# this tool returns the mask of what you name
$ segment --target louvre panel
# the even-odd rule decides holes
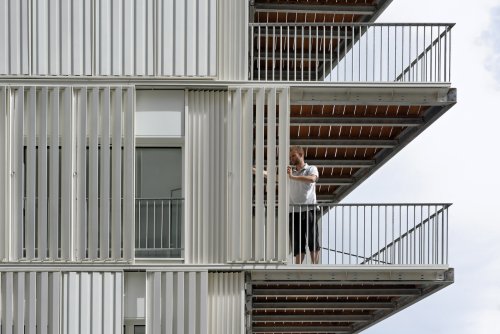
[[[228,262],[262,262],[286,261],[288,242],[286,234],[288,215],[287,177],[285,173],[276,173],[286,169],[288,163],[289,131],[287,125],[289,121],[289,93],[287,88],[241,88],[235,87],[230,90],[228,113],[228,138],[227,142],[229,183],[228,190],[228,241]],[[267,179],[264,187],[264,171],[267,171]],[[255,148],[255,158],[251,155]],[[277,184],[281,185],[276,193]],[[266,156],[267,165],[263,164]],[[254,173],[255,182],[251,181]],[[268,119],[264,125],[264,117]],[[255,122],[255,132],[252,126]],[[251,169],[255,165],[255,172]]]
[[[216,35],[217,0],[111,0],[81,0],[67,1],[51,0],[29,1],[0,0],[0,75],[71,76],[133,76],[216,77]],[[243,26],[240,31],[245,34],[237,37],[246,38],[246,31]],[[243,63],[237,63],[232,67],[236,68]],[[244,4],[246,9],[246,2],[242,1],[239,8]],[[244,17],[242,12],[238,20]]]
[[[6,87],[0,85],[0,244],[0,261],[4,261],[8,256],[8,240],[10,240],[9,225],[7,224],[9,212],[7,210],[9,206],[8,203],[9,195],[7,191],[7,186],[8,180],[7,173],[8,137],[7,100]]]
[[[123,290],[123,272],[64,272],[62,275],[62,307],[61,311],[62,333],[120,333],[123,326],[122,302]],[[102,310],[102,316],[97,316],[93,311],[93,307]]]
[[[244,319],[244,305],[245,301],[244,280],[244,273],[210,273],[208,279],[208,301],[207,305],[208,309],[208,332],[221,334],[244,333],[245,326]]]
[[[74,260],[96,259],[129,260],[133,258],[134,222],[134,127],[135,87],[70,87],[28,87],[4,88],[0,93],[0,102],[3,98],[2,119],[0,125],[4,139],[0,151],[6,163],[2,168],[9,168],[12,177],[0,179],[6,189],[2,196],[10,195],[11,201],[2,201],[6,218],[0,226],[5,233],[5,244],[0,255],[12,261],[23,259],[51,259]]]
[[[186,139],[186,152],[189,164],[185,182],[187,191],[186,205],[187,209],[186,226],[186,254],[185,258],[187,263],[226,263],[226,204],[227,200],[226,181],[227,170],[225,152],[227,136],[226,132],[225,121],[227,114],[227,92],[207,91],[189,91],[188,96],[188,106]]]
[[[29,22],[30,0],[0,0],[0,75],[25,75],[30,73],[29,64],[29,43],[30,39],[29,32],[30,27]]]
[[[248,77],[247,68],[248,70],[248,16],[248,0],[220,0],[218,4],[218,17],[225,18],[218,21],[218,75],[218,79],[223,80],[246,80]],[[210,40],[209,45],[216,45],[215,36],[210,36]]]
[[[62,276],[60,272],[0,272],[0,333],[36,334],[57,333],[61,332],[60,323],[61,281]]]
[[[147,272],[146,307],[146,332],[150,334],[155,333],[175,333],[180,334],[189,333],[193,334],[198,333],[207,333],[207,314],[208,274],[206,271],[188,271],[184,272],[158,271],[153,272]]]
[[[30,38],[31,44],[31,75],[92,75],[91,65],[92,51],[92,27],[91,12],[92,1],[86,0],[65,1],[47,0],[31,1],[32,11],[28,19],[33,27]]]

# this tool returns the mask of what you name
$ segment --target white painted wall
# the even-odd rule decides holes
[[[137,107],[136,108],[136,127],[135,132],[137,137],[184,137],[184,109],[185,103],[184,94],[184,90],[138,90],[136,94]]]
[[[144,319],[146,314],[146,272],[126,272],[124,275],[124,287],[125,285],[124,294],[124,319]]]

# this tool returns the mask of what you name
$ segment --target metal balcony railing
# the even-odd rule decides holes
[[[454,24],[405,24],[359,23],[334,24],[322,23],[251,23],[249,43],[250,57],[249,80],[278,81],[374,82],[442,83],[451,81],[451,30]]]
[[[290,251],[305,249],[307,253],[302,263],[312,263],[336,265],[448,265],[448,209],[451,204],[333,204],[325,203],[316,205],[291,206],[289,223],[290,245]],[[316,261],[309,250],[318,251]],[[303,239],[295,237],[297,233],[308,236]],[[299,223],[302,216],[306,217],[304,223]],[[295,263],[301,263],[297,258]],[[294,244],[299,241],[299,245]]]
[[[147,198],[137,198],[135,211],[136,213],[136,220],[135,233],[136,239],[135,243],[136,257],[141,258],[179,258],[183,256],[183,238],[184,220],[183,216],[184,198],[165,198],[161,199]]]

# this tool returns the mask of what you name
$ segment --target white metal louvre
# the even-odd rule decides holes
[[[128,260],[133,258],[134,236],[134,128],[135,88],[131,86],[121,87],[68,87],[12,87],[7,89],[7,125],[7,162],[11,178],[5,182],[10,198],[7,211],[11,214],[4,227],[6,233],[10,231],[11,238],[7,240],[9,255],[4,254],[4,258],[14,261],[21,259],[35,259],[70,260],[99,259]]]
[[[245,326],[244,319],[244,305],[245,301],[244,278],[244,273],[240,272],[238,273],[209,273],[208,278],[208,332],[211,333],[223,334],[244,333]]]
[[[171,333],[184,334],[199,334],[207,333],[207,305],[208,275],[207,271],[180,271],[178,272],[166,271],[147,272],[146,309],[146,332],[149,334]]]
[[[30,0],[0,0],[0,74],[17,75],[25,75],[30,73],[29,64],[29,43],[30,39],[29,30],[30,25],[29,20],[30,4]]]
[[[112,75],[123,76],[211,77],[216,77],[217,63],[216,57],[217,15],[217,0],[76,0],[72,1],[46,0],[28,1],[0,0],[0,75],[64,75],[79,76],[83,75],[106,76]]]
[[[227,142],[229,183],[228,188],[228,241],[228,262],[265,262],[285,261],[288,250],[287,224],[288,218],[288,181],[286,171],[288,163],[289,131],[289,88],[236,88],[230,88],[228,119],[228,138]],[[264,190],[264,171],[267,171],[266,186]],[[255,177],[255,184],[252,180],[252,173]],[[277,193],[275,187],[280,184]],[[267,163],[263,163],[265,156]],[[255,149],[255,158],[252,156]],[[255,166],[255,172],[251,169]],[[255,133],[253,128],[255,122]]]
[[[121,334],[123,326],[123,272],[66,272],[62,274],[62,289],[61,322],[62,328],[61,333],[95,333],[99,334],[110,333]]]
[[[185,257],[186,263],[225,263],[227,258],[226,252],[227,236],[226,228],[227,178],[226,150],[227,132],[225,122],[227,115],[227,92],[217,91],[189,91],[187,95],[186,147],[187,161],[189,161],[188,171],[186,175],[186,250]]]
[[[249,7],[248,0],[219,0],[218,5],[218,38],[218,80],[248,80],[248,20],[249,16],[248,9]],[[217,44],[214,37],[211,35],[210,45]]]
[[[8,177],[7,173],[8,135],[7,137],[8,132],[7,103],[7,96],[6,87],[0,86],[0,244],[0,261],[4,261],[8,256],[8,248],[10,237],[9,226],[7,223],[9,220],[9,212],[7,212],[9,195],[7,191],[7,187]]]
[[[32,29],[30,33],[31,49],[31,65],[30,74],[37,75],[92,75],[91,65],[92,55],[92,1],[84,0],[63,1],[47,0],[37,0],[31,2],[31,13],[25,19],[29,20]]]
[[[18,333],[35,334],[60,333],[61,293],[61,280],[62,276],[60,272],[0,272],[0,331],[4,334],[9,334]]]

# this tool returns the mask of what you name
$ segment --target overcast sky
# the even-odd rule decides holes
[[[380,18],[378,22],[425,22],[456,23],[452,35],[452,86],[458,88],[458,104],[451,109],[350,195],[344,202],[453,202],[449,216],[450,236],[450,266],[455,268],[455,283],[450,286],[363,332],[369,334],[406,333],[444,333],[463,334],[500,333],[500,186],[500,177],[497,171],[500,167],[500,0],[459,1],[455,0],[393,0],[392,4]]]

